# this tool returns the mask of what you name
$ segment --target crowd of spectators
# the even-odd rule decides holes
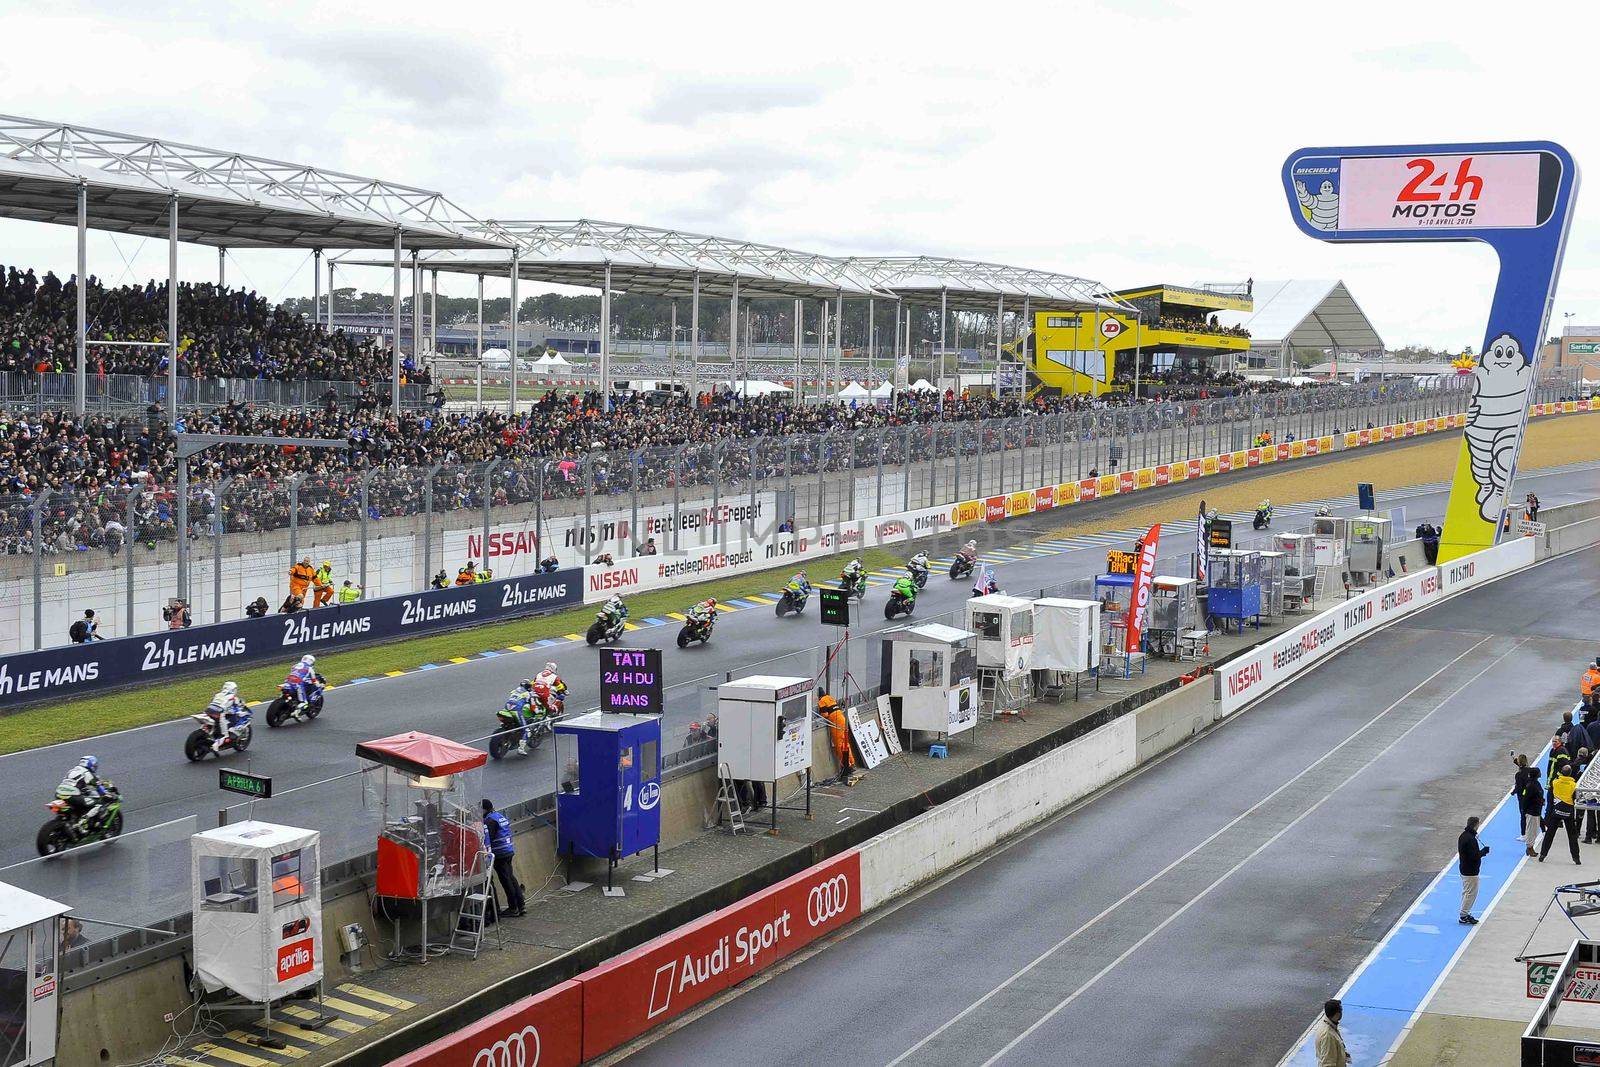
[[[1174,314],[1165,314],[1157,321],[1150,324],[1150,328],[1202,334],[1248,338],[1252,335],[1244,326],[1219,324],[1217,316],[1213,315],[1205,319],[1192,319]]]
[[[1037,444],[1057,423],[1039,417],[954,433],[953,426],[1107,405],[1080,397],[1030,401],[949,394],[902,394],[894,404],[794,404],[784,397],[746,398],[727,393],[665,399],[640,394],[621,397],[604,413],[598,393],[550,392],[515,418],[503,411],[407,411],[396,417],[368,390],[348,402],[331,400],[315,409],[270,409],[234,404],[180,419],[180,430],[338,440],[341,447],[243,446],[214,449],[190,460],[190,520],[203,526],[213,510],[211,486],[231,478],[222,516],[228,530],[245,534],[289,525],[288,479],[299,475],[299,522],[308,525],[359,519],[359,479],[370,470],[368,515],[376,519],[422,511],[424,471],[441,464],[432,488],[435,510],[482,506],[482,463],[499,458],[503,466],[490,489],[495,504],[582,496],[586,463],[597,495],[709,483],[713,472],[729,488],[783,475],[876,464],[880,429],[887,463],[925,458],[931,448],[993,451]],[[29,508],[41,492],[50,492],[42,538],[45,553],[97,548],[118,552],[129,536],[142,543],[175,537],[175,438],[158,410],[139,415],[73,415],[59,410],[0,412],[0,552],[25,553],[34,550]],[[1124,410],[1150,417],[1145,429],[1200,415],[1196,404],[1164,404]],[[140,487],[132,530],[128,529],[127,508],[130,487]]]
[[[197,378],[357,381],[389,379],[391,355],[388,346],[369,338],[327,330],[253,292],[207,284],[179,284],[179,375]],[[76,282],[13,267],[0,268],[0,370],[22,372],[66,372],[75,366]],[[165,282],[109,288],[91,276],[86,299],[88,328],[87,367],[90,374],[166,375],[170,353],[166,347],[95,344],[99,341],[166,342],[168,306]],[[427,383],[429,372],[408,362],[404,368],[408,382]]]

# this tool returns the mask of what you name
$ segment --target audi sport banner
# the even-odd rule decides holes
[[[860,853],[852,850],[742,900],[728,908],[694,921],[577,977],[583,987],[583,1059],[595,1058],[769,967],[805,945],[846,924],[861,915]]]
[[[581,1062],[582,988],[578,981],[570,980],[548,990],[520,1000],[418,1050],[390,1061],[391,1067],[575,1067]]]
[[[1131,592],[1125,648],[1128,653],[1138,652],[1141,648],[1143,633],[1149,619],[1149,607],[1160,533],[1160,523],[1152,526],[1140,543],[1138,563]]]
[[[0,710],[44,697],[60,699],[167,675],[230,668],[242,663],[278,659],[287,665],[306,651],[338,648],[363,642],[404,637],[581,604],[583,599],[582,569],[516,578],[277,615],[0,657]]]

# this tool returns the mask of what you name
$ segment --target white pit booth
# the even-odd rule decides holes
[[[1034,606],[1031,600],[998,593],[969,599],[966,608],[967,629],[977,635],[976,650],[979,668],[1001,670],[1010,676],[1029,670],[1035,641]]]
[[[7,1067],[38,1067],[55,1063],[60,1000],[57,947],[60,943],[59,918],[71,910],[67,905],[0,882],[0,1065]]]
[[[1060,699],[1064,696],[1067,678],[1071,676],[1076,699],[1079,678],[1084,674],[1098,669],[1101,661],[1101,651],[1099,639],[1101,605],[1098,601],[1060,598],[1042,598],[1034,601],[1036,634],[1032,658],[1032,669],[1043,673],[1042,688],[1044,695]]]
[[[950,736],[968,731],[976,725],[978,704],[976,634],[940,624],[925,624],[885,632],[882,647],[882,670],[895,720],[902,729]]]
[[[748,676],[718,685],[718,770],[730,779],[769,783],[772,787],[769,806],[772,810],[772,830],[776,829],[778,802],[776,783],[792,773],[805,775],[805,811],[809,817],[812,755],[813,680],[806,678],[771,676]]]
[[[320,983],[324,972],[319,864],[319,832],[255,821],[247,821],[197,833],[192,840],[193,947],[196,976],[208,992],[227,989],[251,1004],[268,1006],[280,999]]]

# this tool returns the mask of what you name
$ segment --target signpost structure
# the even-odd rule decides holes
[[[1293,221],[1308,237],[1333,242],[1477,241],[1490,245],[1498,255],[1499,273],[1473,381],[1463,441],[1457,459],[1438,558],[1440,564],[1495,544],[1506,498],[1515,476],[1536,370],[1567,238],[1579,176],[1574,160],[1562,146],[1546,141],[1304,148],[1291,154],[1282,165],[1282,182]]]

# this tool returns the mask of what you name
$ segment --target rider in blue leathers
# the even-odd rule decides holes
[[[306,653],[291,670],[285,682],[293,687],[296,698],[302,706],[310,702],[313,697],[321,693],[323,688],[323,678],[314,670],[315,656]]]

